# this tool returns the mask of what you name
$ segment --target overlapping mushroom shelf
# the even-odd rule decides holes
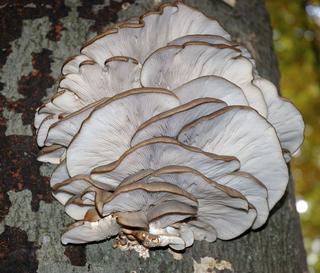
[[[138,18],[133,18],[102,34],[86,44],[79,55],[68,60],[62,70],[62,78],[56,95],[36,111],[37,144],[42,147],[38,160],[58,165],[51,178],[51,185],[55,198],[65,206],[65,212],[77,221],[67,228],[62,237],[62,243],[83,243],[102,240],[116,236],[115,245],[121,248],[142,245],[147,248],[169,245],[173,249],[180,250],[192,245],[195,240],[214,241],[218,238],[225,240],[234,238],[251,228],[259,228],[266,222],[269,212],[284,194],[288,180],[288,171],[286,163],[299,148],[303,139],[303,122],[300,114],[292,104],[279,96],[273,84],[259,76],[250,53],[244,48],[231,42],[230,35],[215,21],[180,2],[161,6],[158,12],[148,13]]]

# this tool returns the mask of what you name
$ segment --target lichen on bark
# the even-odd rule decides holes
[[[29,266],[29,271],[20,271],[18,262],[15,269],[9,268],[18,272],[115,272],[119,273],[130,272],[179,272],[183,273],[194,272],[194,263],[201,264],[201,258],[208,257],[229,262],[235,272],[248,273],[300,273],[307,272],[298,216],[294,204],[293,182],[291,178],[287,194],[275,209],[267,225],[255,232],[251,232],[232,241],[218,241],[214,243],[198,242],[182,254],[182,259],[176,259],[165,249],[151,251],[149,259],[145,260],[132,252],[123,252],[113,249],[110,242],[105,242],[66,249],[60,242],[60,235],[64,226],[71,221],[57,202],[52,200],[47,178],[52,170],[46,165],[41,165],[36,162],[37,149],[34,137],[30,135],[33,114],[36,106],[54,92],[63,61],[69,56],[77,54],[84,41],[109,25],[132,16],[139,15],[149,9],[155,9],[160,0],[113,1],[53,0],[51,4],[46,6],[40,1],[31,1],[33,5],[20,6],[15,3],[0,9],[5,24],[16,24],[21,31],[19,38],[11,27],[1,26],[13,33],[3,38],[13,37],[9,43],[5,43],[5,53],[0,55],[0,83],[0,152],[6,157],[1,159],[0,207],[1,213],[0,234],[11,234],[24,241],[27,248],[33,249],[37,263]],[[233,7],[220,0],[185,0],[186,3],[197,7],[208,15],[217,19],[232,35],[235,40],[245,45],[257,60],[257,67],[261,75],[278,85],[279,81],[279,74],[277,62],[272,45],[272,31],[263,0],[238,0]],[[8,265],[0,259],[0,272],[9,272]],[[13,258],[16,245],[8,248]]]

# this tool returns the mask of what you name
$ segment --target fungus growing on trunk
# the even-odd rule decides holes
[[[81,50],[81,54],[70,59],[64,64],[58,90],[51,100],[37,109],[34,124],[37,130],[37,144],[42,147],[37,160],[58,165],[51,178],[50,184],[55,198],[64,206],[67,214],[76,220],[62,235],[62,244],[74,243],[79,244],[103,240],[115,237],[114,246],[123,249],[144,249],[168,246],[178,251],[192,245],[195,240],[214,241],[218,238],[224,240],[233,239],[249,229],[259,228],[267,221],[270,211],[284,194],[288,181],[288,170],[286,164],[302,145],[304,125],[301,115],[291,103],[280,97],[274,85],[259,75],[254,61],[248,50],[232,42],[229,34],[214,20],[207,18],[204,14],[178,1],[172,4],[161,5],[158,12],[150,12],[136,19],[122,23],[91,40]]]

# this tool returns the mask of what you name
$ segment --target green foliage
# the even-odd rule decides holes
[[[308,202],[309,208],[307,212],[301,215],[305,243],[308,253],[308,260],[311,272],[320,272],[320,247],[317,247],[317,241],[320,245],[320,172],[320,116],[320,17],[313,17],[306,12],[307,5],[319,6],[319,16],[320,16],[320,1],[286,0],[266,0],[268,10],[269,10],[274,31],[274,43],[276,51],[278,55],[281,73],[281,91],[283,96],[289,98],[298,108],[302,113],[306,124],[305,137],[305,141],[301,151],[301,155],[292,161],[291,165],[296,184],[295,183],[297,198],[302,198]]]

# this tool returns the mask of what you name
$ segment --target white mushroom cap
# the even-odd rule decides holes
[[[240,55],[239,51],[232,47],[225,45],[222,46],[209,44],[205,42],[189,42],[181,46],[174,45],[161,48],[150,55],[143,65],[141,73],[141,83],[145,86],[155,86],[165,88],[172,90],[189,81],[202,76],[213,75],[222,77],[234,83],[240,87],[244,93],[251,107],[255,108],[262,116],[267,116],[267,108],[266,103],[260,89],[252,84],[253,79],[253,67],[251,62]]]
[[[49,116],[55,116],[59,117],[62,113],[64,115],[69,114],[78,110],[86,105],[81,101],[79,97],[72,92],[67,90],[62,89],[58,89],[57,93],[50,101],[43,105],[38,108],[35,117],[34,124],[35,128],[39,129],[40,125],[45,118]]]
[[[47,115],[42,121],[37,131],[37,144],[40,146],[44,146],[45,141],[47,136],[48,131],[51,125],[58,121],[59,119],[59,117],[55,115]]]
[[[53,187],[57,184],[62,182],[70,177],[66,167],[66,162],[64,161],[58,165],[54,171],[51,177],[50,182],[50,186]],[[65,192],[62,192],[57,194],[53,193],[53,195],[61,204],[65,205],[69,199],[73,197],[73,195],[69,193]]]
[[[164,182],[155,182],[150,184],[140,183],[139,182],[120,187],[104,201],[103,214],[108,215],[114,212],[134,212],[142,210],[148,223],[162,215],[170,214],[174,213],[177,214],[192,215],[197,211],[191,208],[193,207],[197,208],[197,200],[188,192],[172,184]],[[184,208],[183,204],[188,205]]]
[[[55,119],[58,120],[60,116],[69,114],[73,112],[81,109],[89,104],[93,104],[99,100],[107,97],[111,97],[126,90],[141,86],[139,77],[141,68],[138,64],[137,61],[129,57],[118,56],[108,59],[103,67],[91,60],[85,60],[78,65],[78,69],[72,73],[66,74],[59,84],[60,92],[51,101],[39,108],[35,117],[35,128],[45,127],[41,129],[46,133],[49,127],[41,124],[41,123],[46,117],[51,116]],[[38,145],[43,147],[43,142],[39,140]]]
[[[252,227],[253,229],[261,227],[266,221],[269,215],[269,208],[267,198],[267,187],[258,180],[253,176],[247,173],[243,172],[234,172],[215,179],[220,184],[230,187],[237,190],[245,196],[249,203],[253,206],[256,211],[257,216]]]
[[[94,102],[72,113],[68,114],[64,116],[60,116],[60,118],[52,124],[50,126],[47,130],[47,134],[45,139],[44,144],[49,146],[54,144],[58,144],[63,146],[68,148],[68,146],[75,135],[79,130],[83,121],[87,118],[96,106],[100,103],[104,102],[107,99],[103,99],[97,102]]]
[[[185,167],[174,166],[170,166],[157,170],[143,179],[143,182],[151,185],[160,179],[167,182],[178,186],[193,195],[199,203],[196,218],[198,220],[209,224],[216,230],[218,238],[225,239],[233,238],[239,235],[252,226],[254,220],[256,216],[256,212],[254,209],[250,209],[247,201],[243,195],[233,187],[223,186],[210,179],[193,169]],[[133,185],[138,182],[133,182],[132,185]]]
[[[80,64],[85,61],[91,60],[88,56],[81,54],[79,55],[68,58],[63,65],[62,70],[62,75],[72,74],[74,73],[78,73],[79,71]]]
[[[269,110],[268,113],[268,120],[274,127],[276,131],[280,141],[282,147],[284,151],[290,155],[294,155],[302,144],[304,137],[304,122],[300,113],[295,107],[294,105],[287,100],[279,96],[276,87],[270,82],[264,79],[260,78],[255,80],[254,83],[256,85],[260,88],[264,96]]]
[[[198,34],[195,35],[188,35],[181,37],[178,38],[167,44],[170,45],[182,45],[188,42],[197,42],[195,41],[205,42],[214,45],[226,45],[231,46],[241,51],[241,55],[246,58],[252,63],[253,67],[253,71],[256,76],[258,73],[255,67],[256,67],[255,62],[250,53],[247,49],[224,38],[218,35]]]
[[[104,67],[102,67],[94,61],[90,60],[85,61],[80,64],[78,73],[67,74],[60,83],[60,88],[71,90],[73,92],[83,101],[87,103],[91,103],[105,97],[110,97],[129,89],[140,87],[140,79],[139,81],[140,67],[135,59],[127,57],[114,57],[106,60]]]
[[[241,166],[240,170],[247,172],[254,176],[264,184],[268,191],[268,198],[269,208],[271,209],[284,193],[288,182],[288,170],[282,154],[282,152],[277,135],[271,124],[251,108],[242,106],[230,106],[222,109],[211,115],[199,119],[183,128],[179,134],[178,139],[183,143],[201,148],[205,151],[223,155],[232,155],[237,157],[240,161]],[[254,130],[250,129],[254,123]],[[197,133],[202,132],[201,137]]]
[[[209,76],[202,76],[192,80],[180,86],[173,90],[173,91],[178,97],[182,104],[187,103],[193,100],[200,98],[213,98],[218,99],[224,101],[228,105],[248,105],[248,102],[241,88],[229,81],[224,78],[217,76],[211,75]]]
[[[115,217],[110,216],[94,221],[80,221],[70,225],[63,234],[60,241],[64,244],[81,244],[108,239],[113,236],[117,235],[120,230],[119,226],[116,222]]]
[[[65,159],[66,151],[65,147],[63,147],[60,145],[51,145],[53,146],[44,147],[39,153],[37,157],[37,160],[43,162],[47,162],[53,164],[59,164]]]
[[[145,121],[160,112],[165,111],[178,105],[179,101],[171,92],[161,89],[155,89],[141,88],[143,89],[132,90],[116,96],[95,108],[95,109],[82,126],[80,133],[74,138],[67,152],[67,166],[71,176],[83,173],[87,174],[95,167],[105,164],[108,164],[118,159],[130,146],[131,139],[139,126]],[[88,145],[92,147],[90,150],[87,149]]]
[[[180,143],[173,138],[165,137],[164,137],[150,139],[138,144],[128,150],[116,161],[108,165],[98,167],[93,170],[91,176],[94,180],[114,186],[120,185],[121,180],[143,169],[156,169],[171,165],[184,166],[189,166],[201,172],[210,178],[212,178],[235,171],[239,169],[239,162],[235,157],[225,156],[220,156],[210,153],[204,153],[202,150]]]
[[[82,48],[81,52],[101,64],[108,58],[115,56],[130,56],[142,63],[148,55],[158,48],[164,46],[169,42],[179,37],[192,34],[207,34],[218,35],[229,39],[231,35],[224,31],[217,21],[210,19],[200,12],[185,5],[178,1],[173,4],[165,4],[161,6],[159,12],[150,12],[140,17],[139,23],[127,23],[121,24],[116,28],[110,30],[91,40]]]
[[[76,220],[83,220],[88,212],[90,210],[94,209],[94,198],[92,195],[90,199],[87,199],[89,198],[83,199],[78,196],[73,196],[73,197],[69,199],[67,203],[65,205],[65,212],[72,218]]]
[[[151,138],[165,136],[172,137],[176,137],[179,132],[183,126],[195,120],[200,117],[211,114],[227,105],[223,102],[216,99],[203,98],[201,99],[196,99],[190,102],[161,113],[151,118],[139,126],[131,140],[131,147],[143,141]]]

